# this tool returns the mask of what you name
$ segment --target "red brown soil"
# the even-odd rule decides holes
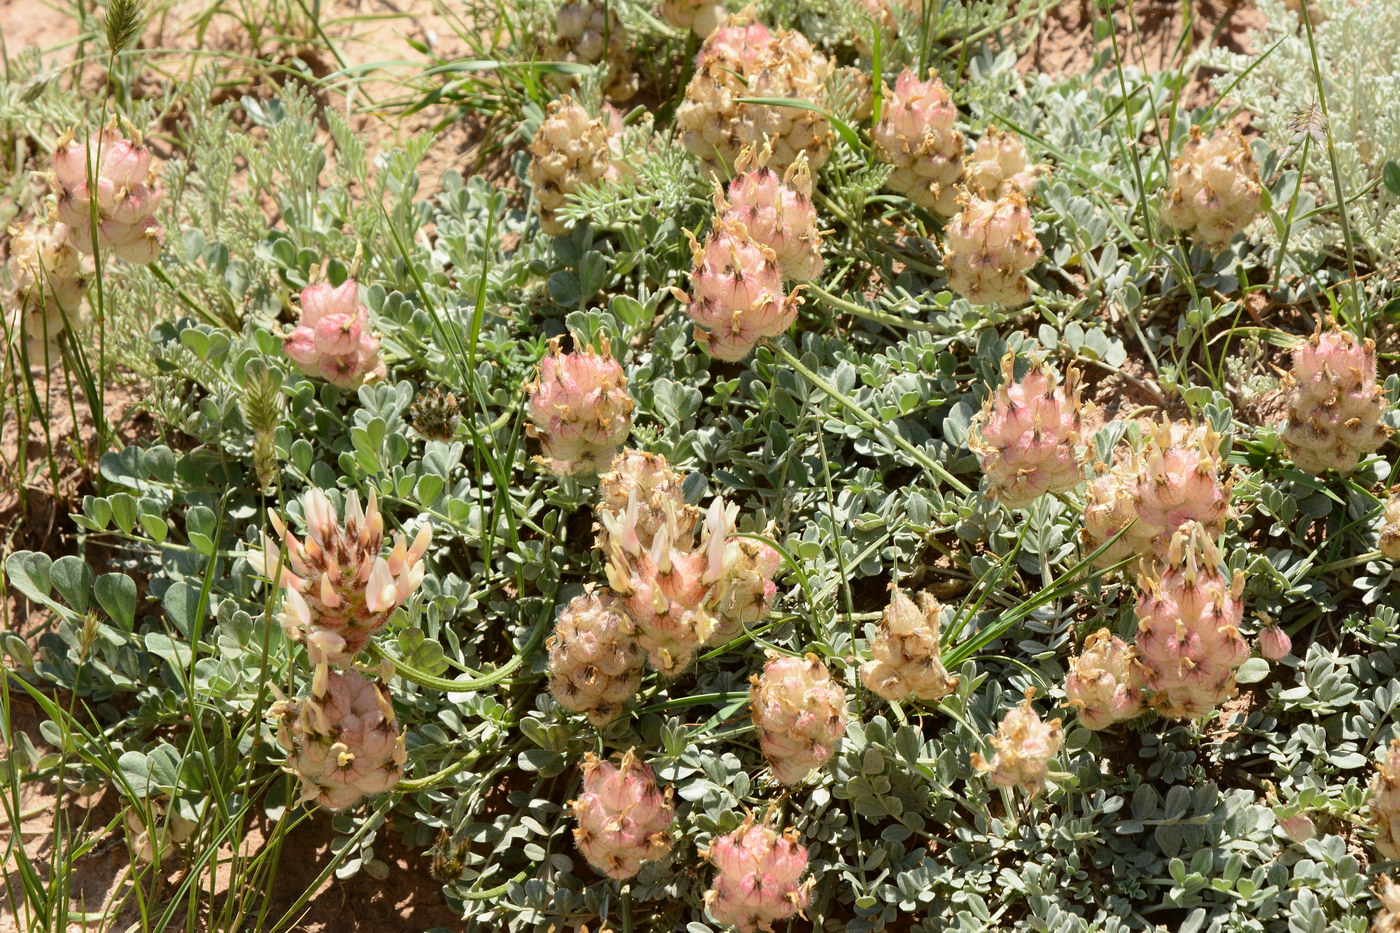
[[[1171,0],[1136,0],[1130,8],[1123,2],[1116,4],[1113,14],[1118,49],[1125,63],[1147,72],[1177,69],[1192,52],[1210,41],[1236,52],[1248,52],[1248,34],[1263,25],[1262,15],[1249,3],[1238,0],[1191,0],[1192,21],[1189,42],[1183,43],[1182,3]],[[1034,39],[1017,62],[1022,73],[1037,72],[1053,76],[1082,74],[1091,67],[1096,54],[1106,53],[1112,61],[1113,44],[1107,37],[1096,42],[1092,26],[1106,14],[1096,11],[1088,0],[1064,0],[1043,18]],[[1208,94],[1208,87],[1196,88],[1198,94]]]

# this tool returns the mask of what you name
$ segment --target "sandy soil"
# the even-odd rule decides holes
[[[1185,57],[1215,36],[1215,42],[1237,52],[1248,51],[1247,33],[1263,25],[1262,15],[1247,2],[1239,0],[1198,0],[1192,3],[1194,10],[1190,46],[1180,44],[1183,29],[1182,4],[1173,0],[1137,0],[1133,7],[1135,22],[1124,3],[1117,3],[1114,14],[1117,41],[1126,61],[1147,72],[1177,68]],[[1104,14],[1094,14],[1087,0],[1065,0],[1045,17],[1031,46],[1017,62],[1021,72],[1040,72],[1052,75],[1080,74],[1089,67],[1096,54],[1113,52],[1110,39],[1094,40],[1093,23]],[[1207,87],[1192,88],[1199,96],[1208,93]]]

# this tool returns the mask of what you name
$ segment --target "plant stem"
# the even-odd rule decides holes
[[[937,326],[921,321],[913,321],[852,302],[834,295],[814,284],[807,284],[804,290],[817,296],[826,304],[837,311],[896,328],[915,331],[936,332],[940,330]]]
[[[880,433],[911,457],[919,465],[964,495],[972,495],[972,490],[925,453],[862,409],[851,399],[805,365],[787,347],[774,342],[770,347],[775,354],[814,386],[822,391],[868,426]]]

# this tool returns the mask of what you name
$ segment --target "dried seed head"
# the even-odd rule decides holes
[[[1081,654],[1071,660],[1065,688],[1068,705],[1077,708],[1080,723],[1091,730],[1100,730],[1116,723],[1134,718],[1144,710],[1141,694],[1142,679],[1133,648],[1104,628],[1090,635]]]
[[[612,167],[611,133],[604,121],[592,117],[583,107],[567,95],[548,104],[545,118],[530,145],[531,160],[528,171],[542,231],[556,237],[568,233],[570,228],[558,215],[570,195],[607,177]]]
[[[1262,189],[1256,165],[1247,144],[1238,131],[1231,128],[1221,129],[1207,140],[1198,126],[1192,126],[1189,139],[1180,155],[1173,161],[1166,201],[1162,210],[1162,220],[1174,229],[1190,232],[1206,247],[1215,251],[1221,250],[1259,214],[1262,201]]]
[[[1384,859],[1400,860],[1400,739],[1394,739],[1380,754],[1376,763],[1376,772],[1373,776],[1369,787],[1371,796],[1369,811],[1370,822],[1376,831],[1376,849]]]
[[[912,698],[934,703],[953,693],[960,680],[948,674],[940,658],[939,625],[942,608],[931,594],[924,592],[917,593],[918,605],[901,591],[895,590],[885,610],[875,638],[871,642],[871,659],[861,667],[861,679],[868,689],[891,702]]]
[[[771,167],[781,175],[805,152],[811,170],[816,173],[828,159],[834,137],[829,121],[821,112],[790,107],[737,102],[741,98],[783,98],[803,100],[825,107],[825,84],[832,67],[800,33],[784,30],[771,31],[745,14],[734,15],[707,38],[697,57],[695,71],[675,119],[684,145],[700,160],[705,171],[717,182],[729,177],[744,149],[772,145]]]
[[[995,785],[1003,787],[1019,786],[1034,798],[1045,788],[1050,763],[1061,747],[1063,740],[1060,718],[1044,722],[1031,706],[1034,689],[1027,689],[1024,701],[1006,713],[998,729],[998,733],[989,740],[997,752],[989,763],[978,753],[972,753],[971,763],[976,770],[986,773]]]
[[[634,624],[611,594],[577,596],[561,613],[547,645],[550,694],[566,709],[585,714],[594,725],[600,727],[617,718],[640,686],[645,659],[636,643]]]

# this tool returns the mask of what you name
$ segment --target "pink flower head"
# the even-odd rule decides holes
[[[575,840],[585,857],[596,869],[614,879],[624,880],[637,874],[643,862],[664,857],[671,849],[670,826],[675,816],[671,801],[672,789],[659,790],[653,769],[628,751],[617,766],[587,753],[583,765],[583,792],[571,805],[578,826],[574,832]]]
[[[386,370],[379,356],[379,339],[370,329],[368,310],[358,299],[358,286],[353,278],[335,288],[326,283],[315,283],[302,291],[302,311],[297,325],[287,336],[284,349],[305,374],[321,378],[341,388],[354,389],[366,381],[385,377]]]
[[[286,546],[286,557],[277,575],[281,551],[276,539],[265,534],[261,553],[250,553],[250,560],[285,590],[281,625],[290,639],[306,641],[313,660],[343,664],[360,651],[373,633],[384,626],[395,608],[403,604],[422,582],[426,568],[421,561],[431,541],[431,529],[425,524],[410,542],[399,532],[387,557],[383,553],[385,525],[373,489],[363,509],[356,491],[348,493],[341,518],[323,491],[313,488],[303,496],[303,512],[308,532],[303,540],[291,534],[280,516],[269,510],[269,519]]]
[[[74,229],[74,244],[82,251],[93,254],[100,248],[114,252],[120,259],[140,264],[151,263],[159,254],[164,234],[153,215],[163,199],[163,190],[156,181],[149,148],[122,136],[116,126],[109,126],[95,138],[81,144],[70,135],[59,141],[54,154],[54,173],[60,187],[58,210],[59,218]],[[92,224],[95,215],[97,223],[97,243],[93,243]]]
[[[677,291],[674,296],[687,304],[687,313],[699,325],[694,336],[712,356],[724,361],[738,361],[746,357],[762,339],[780,335],[795,321],[800,300],[796,296],[784,293],[782,272],[774,250],[756,242],[743,225],[719,220],[702,247],[692,236],[694,264],[691,274],[693,296]]]
[[[780,832],[765,823],[758,823],[751,814],[734,832],[717,838],[701,853],[717,868],[714,883],[705,895],[704,902],[712,917],[721,924],[731,924],[743,933],[774,930],[774,924],[802,914],[809,902],[813,879],[801,880],[806,871],[808,860],[806,848],[800,844],[796,830],[791,828]]]
[[[528,387],[529,435],[540,439],[543,452],[540,462],[550,471],[558,473],[598,473],[611,464],[618,449],[630,432],[634,404],[627,390],[626,376],[621,364],[612,356],[609,341],[604,336],[600,353],[588,347],[581,351],[564,354],[557,337],[541,361],[537,377]]]
[[[979,454],[991,495],[1012,508],[1026,507],[1043,494],[1069,491],[1082,481],[1082,473],[1077,446],[1080,439],[1082,406],[1078,371],[1071,367],[1063,386],[1041,361],[1035,361],[1021,380],[1015,380],[1015,352],[1008,352],[1002,360],[1003,382],[989,397],[976,419],[971,448]]]
[[[761,22],[747,21],[745,17],[734,17],[732,24],[721,26],[710,33],[697,56],[697,65],[708,58],[725,57],[742,64],[747,74],[747,67],[756,62],[773,38],[772,32]]]

